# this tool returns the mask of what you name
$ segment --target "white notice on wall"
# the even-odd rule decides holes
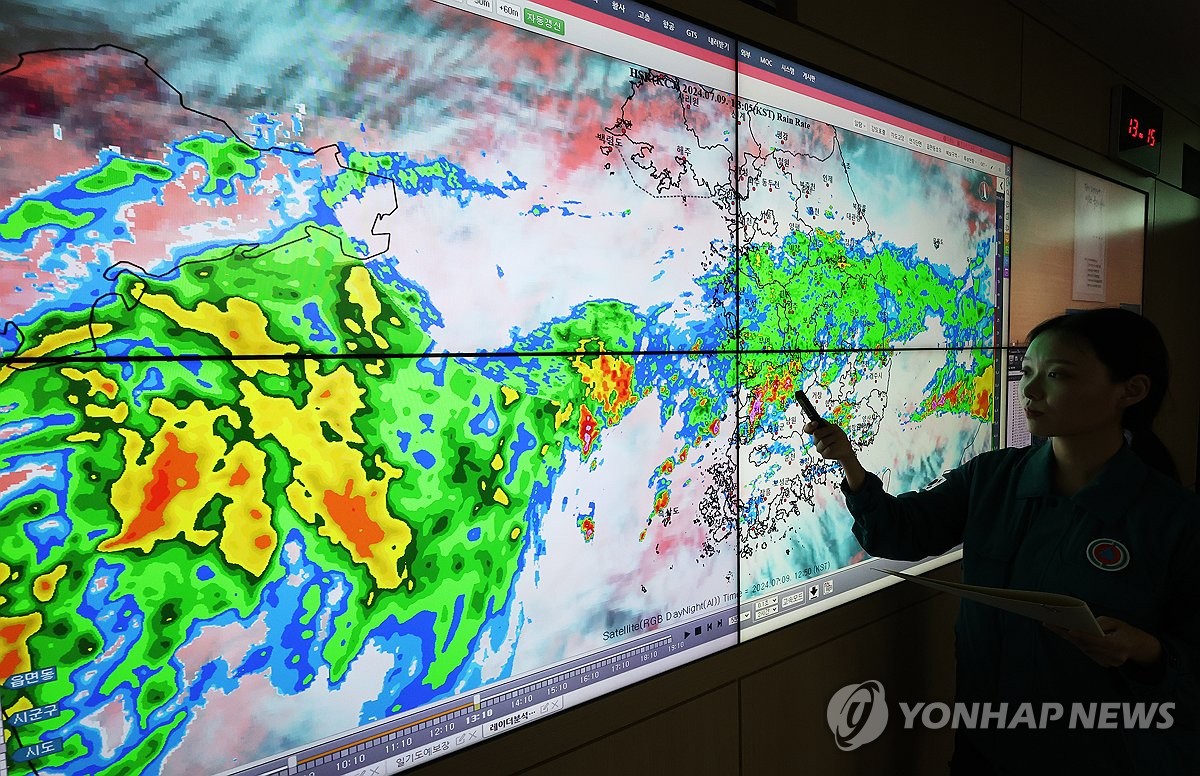
[[[1072,292],[1072,300],[1106,302],[1106,221],[1105,217],[1106,197],[1104,182],[1090,175],[1076,171],[1074,254],[1074,268]]]

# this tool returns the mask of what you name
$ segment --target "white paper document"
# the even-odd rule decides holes
[[[1106,220],[1106,188],[1103,181],[1088,174],[1079,172],[1076,177],[1075,225],[1074,246],[1074,265],[1072,295],[1072,300],[1103,302],[1107,301]]]
[[[1105,635],[1086,603],[1080,599],[1065,595],[1032,591],[969,585],[928,579],[886,569],[877,569],[884,572],[930,588],[1038,620],[1045,623],[1069,629],[1100,635]]]

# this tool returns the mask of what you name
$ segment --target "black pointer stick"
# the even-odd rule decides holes
[[[821,417],[803,391],[798,389],[796,392],[796,399],[800,404],[806,416],[819,427],[827,425],[827,422]]]

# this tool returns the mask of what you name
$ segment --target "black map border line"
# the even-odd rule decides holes
[[[357,351],[340,354],[302,352],[279,354],[157,354],[113,356],[66,355],[30,357],[13,357],[0,363],[0,369],[23,369],[43,365],[88,363],[111,364],[167,362],[312,361],[358,361],[444,359],[466,360],[540,358],[569,358],[605,356],[616,357],[706,357],[737,356],[752,357],[871,353],[894,354],[917,353],[938,353],[1016,350],[1025,346],[1000,346],[989,345],[941,347],[934,346],[858,348],[794,348],[751,350],[747,349],[692,349],[605,350],[453,351],[401,352],[397,351]]]
[[[584,350],[558,351],[514,351],[510,350],[406,353],[390,351],[357,351],[352,354],[301,353],[289,354],[180,354],[113,357],[76,355],[21,357],[26,341],[21,325],[6,320],[0,328],[0,336],[15,332],[19,344],[11,355],[0,354],[0,368],[15,364],[93,363],[124,363],[136,361],[154,361],[329,360],[377,360],[381,358],[422,358],[432,356],[456,358],[580,356],[598,353]],[[0,72],[0,78],[18,71],[25,63],[26,57],[41,54],[90,53],[110,49],[138,58],[149,72],[176,95],[182,110],[221,124],[237,142],[260,153],[295,154],[313,159],[326,150],[333,149],[335,160],[341,169],[392,183],[393,210],[376,214],[370,234],[388,239],[382,250],[364,256],[346,252],[343,240],[337,239],[345,258],[366,261],[386,253],[391,247],[391,232],[376,232],[378,223],[399,208],[397,180],[381,173],[359,169],[346,163],[338,143],[330,143],[309,151],[277,145],[260,147],[248,142],[224,119],[189,106],[183,94],[152,66],[147,56],[118,44],[106,43],[90,47],[59,47],[31,50],[20,54],[17,63]],[[945,346],[857,348],[792,348],[749,350],[738,347],[727,349],[704,349],[603,351],[610,355],[727,355],[743,353],[747,355],[822,352],[974,351],[1000,348],[994,338],[989,344]],[[186,266],[223,261],[234,258],[258,258],[307,238],[298,238],[257,254],[253,253],[262,243],[249,242],[232,245],[224,255],[203,259],[185,259],[159,273],[153,273],[136,263],[124,260],[108,266],[100,274],[115,285],[123,274],[149,280],[160,280],[177,274]],[[90,305],[88,327],[93,350],[100,350],[95,328],[98,308],[113,299],[119,300],[128,312],[140,304],[140,296],[134,298],[132,306],[117,290],[96,297]],[[740,228],[734,234],[734,303],[735,331],[740,331],[740,274],[737,270],[740,253]],[[317,225],[305,225],[305,235],[320,231],[332,237],[337,236]],[[734,176],[732,188],[734,203],[740,212],[740,197]],[[739,121],[734,120],[734,142],[736,147],[740,139]],[[625,104],[635,96],[637,85],[633,85]],[[741,106],[735,95],[731,110],[737,111]],[[839,151],[835,127],[835,146],[830,155]],[[620,154],[627,171],[632,175],[627,160]],[[736,149],[730,156],[736,162]],[[685,117],[688,109],[681,105]],[[848,170],[843,169],[849,183]]]

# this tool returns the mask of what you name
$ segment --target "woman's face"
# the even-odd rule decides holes
[[[1023,359],[1020,389],[1031,434],[1041,437],[1066,437],[1116,431],[1120,429],[1123,409],[1138,399],[1139,378],[1118,382],[1112,380],[1107,368],[1087,345],[1057,330],[1039,334],[1029,346]]]

